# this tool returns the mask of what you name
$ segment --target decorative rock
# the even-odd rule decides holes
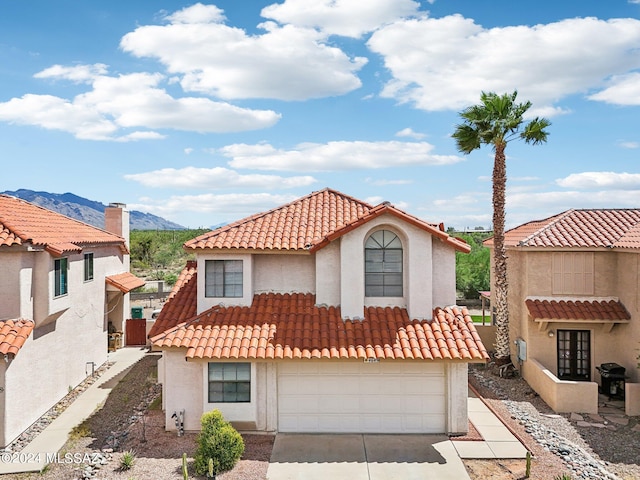
[[[582,427],[587,427],[591,426],[591,423],[584,421],[578,421],[577,424],[577,426]]]
[[[570,420],[572,421],[581,422],[579,421],[584,421],[584,417],[581,415],[577,413],[571,413],[570,416]]]
[[[628,417],[610,416],[605,416],[606,419],[611,422],[616,424],[625,426],[629,424],[629,419]]]

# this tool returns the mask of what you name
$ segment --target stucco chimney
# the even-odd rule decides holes
[[[124,238],[126,242],[127,248],[129,248],[129,237],[130,233],[129,216],[129,212],[126,208],[126,204],[120,203],[110,203],[108,207],[105,208],[104,219],[105,217],[105,230],[120,236]]]

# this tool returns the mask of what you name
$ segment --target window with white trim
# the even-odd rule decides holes
[[[378,230],[370,235],[365,242],[365,297],[403,297],[403,254],[402,243],[396,234],[387,230]]]
[[[245,403],[251,401],[251,363],[208,363],[208,403]]]
[[[84,282],[93,280],[94,276],[94,267],[93,260],[94,262],[94,257],[93,253],[84,253]]]
[[[68,258],[61,258],[54,261],[54,296],[57,297],[68,294]]]
[[[242,260],[205,260],[205,297],[243,297],[243,264]]]

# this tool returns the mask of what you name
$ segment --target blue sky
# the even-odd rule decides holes
[[[462,0],[317,0],[185,2],[178,1],[112,0],[107,2],[31,0],[3,0],[0,18],[0,137],[3,155],[0,191],[23,188],[59,193],[69,192],[105,203],[124,202],[132,209],[153,213],[188,227],[210,227],[277,206],[327,186],[375,204],[385,200],[421,218],[459,229],[490,226],[492,151],[487,146],[466,156],[458,153],[451,137],[463,108],[479,101],[481,90],[502,93],[518,90],[518,100],[532,102],[531,114],[547,117],[552,123],[547,145],[534,146],[513,142],[508,147],[507,227],[574,208],[640,208],[640,0],[576,0],[527,2]]]

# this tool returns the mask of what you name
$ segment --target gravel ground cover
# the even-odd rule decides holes
[[[0,476],[0,480],[21,480],[28,479],[65,480],[86,478],[128,480],[165,479],[182,479],[181,460],[183,453],[187,454],[191,479],[197,479],[192,470],[197,435],[189,432],[179,438],[175,432],[165,432],[163,412],[159,409],[160,387],[156,384],[157,354],[149,354],[134,366],[119,384],[115,386],[104,406],[74,431],[60,454],[85,455],[82,462],[50,464],[44,473]],[[485,401],[532,453],[531,480],[552,480],[560,474],[570,474],[572,479],[640,479],[640,426],[638,417],[618,417],[616,422],[607,421],[613,414],[594,418],[584,415],[557,415],[541,400],[521,378],[501,378],[485,366],[470,366],[469,382]],[[216,477],[221,480],[264,480],[275,437],[271,435],[244,435],[245,453],[235,468]],[[472,480],[513,480],[525,478],[525,460],[463,460]],[[120,469],[123,451],[135,451],[136,458],[132,468],[125,471]],[[471,441],[480,439],[477,432],[471,424],[470,431],[465,439]]]

